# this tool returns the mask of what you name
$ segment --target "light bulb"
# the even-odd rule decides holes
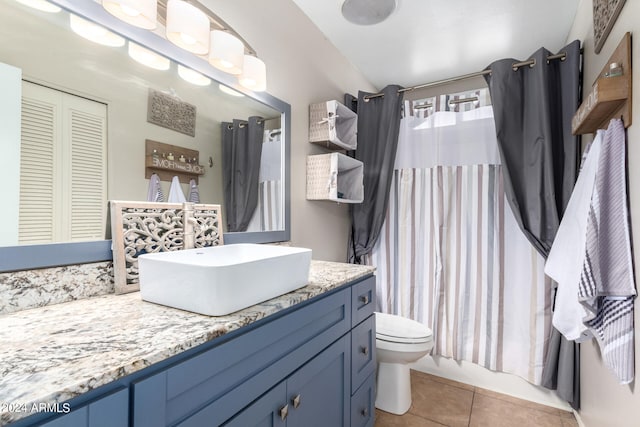
[[[178,73],[181,78],[190,83],[200,86],[206,86],[210,84],[211,80],[207,77],[189,68],[185,67],[181,65],[178,65]]]
[[[113,47],[119,47],[125,45],[125,39],[116,34],[109,31],[103,27],[72,14],[70,14],[70,27],[75,33],[93,42],[103,45]]]
[[[138,62],[151,68],[158,70],[166,70],[170,68],[170,60],[150,50],[130,41],[128,48],[128,52],[129,56]]]
[[[151,30],[156,28],[157,24],[157,0],[102,0],[103,8],[119,19],[129,24],[137,27]]]
[[[239,83],[243,86],[254,91],[266,91],[266,67],[263,61],[256,57],[249,55],[245,55],[244,60],[244,65],[242,73],[239,77]]]
[[[166,26],[166,33],[167,39],[176,45],[194,54],[203,55],[207,54],[209,50],[209,32],[210,26],[209,19],[206,14],[196,7],[181,0],[169,0],[167,3]]]
[[[244,60],[244,43],[239,39],[233,35],[227,32],[219,30],[215,30],[211,32],[210,39],[209,63],[215,67],[227,73],[237,75],[242,72]]]
[[[229,95],[237,97],[241,97],[245,96],[241,93],[226,86],[222,84],[219,84],[219,88],[221,91],[222,92]]]

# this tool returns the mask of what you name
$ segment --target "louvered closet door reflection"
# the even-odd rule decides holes
[[[65,119],[69,125],[64,128],[64,139],[70,141],[70,176],[67,181],[69,198],[68,204],[69,210],[69,240],[75,241],[104,239],[106,215],[106,105],[74,96],[67,95],[64,99],[64,107]]]
[[[75,241],[103,239],[106,214],[106,105],[28,82],[23,82],[22,116],[21,167],[19,238],[21,244]]]

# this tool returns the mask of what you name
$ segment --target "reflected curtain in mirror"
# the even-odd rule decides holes
[[[259,177],[264,127],[264,120],[260,117],[252,116],[247,121],[234,119],[232,123],[222,122],[222,151],[224,203],[228,232],[240,232],[246,230],[258,203]]]

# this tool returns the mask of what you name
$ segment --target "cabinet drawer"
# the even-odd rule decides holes
[[[355,326],[367,318],[373,313],[376,306],[376,286],[375,277],[371,277],[353,286],[352,287],[352,327]]]
[[[353,396],[351,402],[351,427],[373,427],[375,420],[375,373],[372,373],[365,381]]]
[[[351,371],[352,395],[360,386],[376,369],[375,328],[375,317],[373,314],[352,330],[351,337]]]
[[[351,323],[351,289],[345,289],[276,319],[168,369],[160,373],[133,384],[134,405],[133,418],[135,427],[157,427],[177,424],[184,426],[214,425],[226,420],[307,361],[349,330]],[[197,412],[196,416],[189,416]]]

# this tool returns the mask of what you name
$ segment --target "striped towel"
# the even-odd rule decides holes
[[[605,364],[617,377],[621,384],[630,383],[634,378],[634,300],[636,293],[633,273],[630,229],[626,187],[625,130],[620,119],[612,119],[604,135],[598,165],[587,224],[585,258],[579,284],[578,297],[586,309],[587,315],[583,320],[584,324],[597,339]]]
[[[154,173],[151,175],[149,185],[147,197],[147,201],[152,202],[164,202],[164,195],[162,191],[161,186],[160,179],[158,175]]]
[[[195,179],[191,179],[189,184],[189,188],[188,201],[192,203],[200,203],[199,189],[195,181]]]

